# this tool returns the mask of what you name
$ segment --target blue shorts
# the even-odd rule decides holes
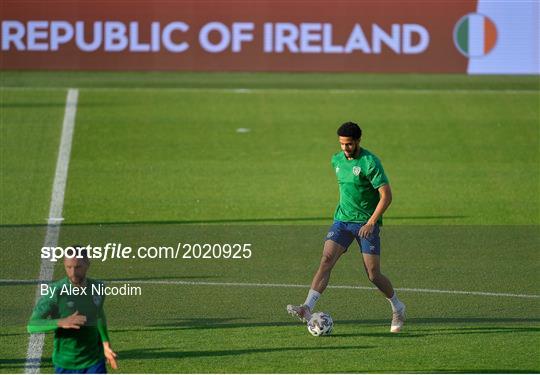
[[[347,249],[355,238],[358,243],[362,253],[374,255],[380,255],[380,238],[379,234],[380,230],[378,224],[375,225],[372,234],[366,238],[361,238],[359,235],[359,230],[363,225],[362,223],[358,223],[335,221],[326,236],[326,240],[332,240]]]
[[[55,366],[54,371],[55,369],[55,373],[60,374],[106,374],[107,372],[106,365],[104,360],[103,360],[92,366],[86,368],[80,369],[66,369],[61,367]]]

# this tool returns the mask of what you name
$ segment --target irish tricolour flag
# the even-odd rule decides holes
[[[468,57],[480,57],[486,55],[494,48],[497,38],[497,30],[495,24],[486,16],[476,13],[470,13],[459,20],[454,29],[454,39],[456,46],[461,53]]]

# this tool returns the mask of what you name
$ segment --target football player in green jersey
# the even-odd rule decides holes
[[[42,333],[54,331],[54,345],[52,359],[55,369],[55,373],[106,373],[105,359],[113,369],[117,369],[116,354],[111,348],[103,305],[104,301],[104,296],[92,293],[93,285],[98,286],[102,282],[85,277],[90,263],[85,249],[74,246],[82,257],[64,257],[64,266],[67,276],[46,286],[42,285],[42,296],[38,301],[34,309],[28,325],[28,333]]]
[[[334,222],[327,234],[319,267],[314,276],[307,298],[303,305],[288,305],[287,310],[290,314],[299,318],[303,321],[308,321],[317,301],[327,287],[332,269],[340,257],[345,253],[352,242],[356,239],[362,253],[364,266],[369,279],[386,297],[390,302],[393,313],[390,332],[399,333],[405,320],[405,306],[398,298],[389,279],[380,272],[380,247],[379,228],[382,224],[382,216],[392,201],[392,195],[390,186],[381,163],[375,155],[360,146],[362,131],[358,125],[349,121],[341,125],[337,131],[338,138],[342,151],[332,156],[332,166],[335,171],[339,186],[340,198],[334,216]]]

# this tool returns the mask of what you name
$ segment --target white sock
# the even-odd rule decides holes
[[[387,299],[390,303],[392,308],[392,311],[395,312],[401,310],[403,306],[403,304],[398,298],[396,293],[394,292],[393,296],[391,298],[387,298]]]
[[[320,297],[321,295],[320,293],[312,289],[310,289],[307,297],[304,303],[304,305],[308,306],[310,309],[310,311],[313,311],[316,303]]]

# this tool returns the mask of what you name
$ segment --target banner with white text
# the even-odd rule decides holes
[[[0,69],[101,70],[239,71],[340,72],[454,73],[488,74],[540,74],[539,2],[534,0],[506,2],[474,0],[460,1],[319,1],[315,2],[295,1],[156,1],[148,2],[111,0],[107,1],[51,1],[4,0],[2,4]]]

